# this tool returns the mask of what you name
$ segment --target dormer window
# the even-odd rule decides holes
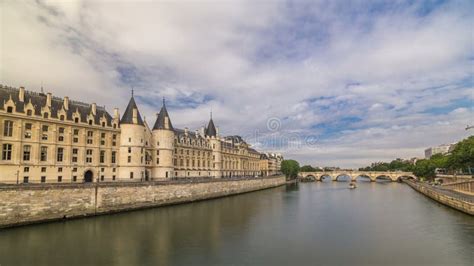
[[[43,117],[44,119],[48,119],[49,115],[49,113],[45,112],[44,114],[43,112]]]
[[[79,118],[77,116],[74,120],[75,123],[79,123]]]
[[[7,106],[7,113],[12,113],[13,111],[13,107],[9,106],[8,108]]]
[[[105,127],[106,123],[104,122],[102,122],[102,127]]]
[[[32,116],[32,110],[27,110],[26,114],[28,115],[26,116]]]
[[[63,121],[64,121],[65,118],[64,115],[60,115],[60,120]]]
[[[93,124],[93,120],[91,118],[89,121],[89,125],[92,125]]]

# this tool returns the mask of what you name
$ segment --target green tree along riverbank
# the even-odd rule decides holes
[[[474,136],[470,136],[456,144],[455,147],[451,153],[446,155],[438,154],[434,155],[429,159],[418,160],[415,164],[401,159],[394,160],[389,163],[384,162],[380,163],[374,163],[370,166],[358,169],[362,171],[404,171],[413,172],[413,174],[419,177],[432,178],[436,175],[435,170],[438,168],[442,168],[446,169],[450,172],[458,171],[463,173],[474,174],[473,170],[474,166]]]
[[[298,162],[294,160],[283,160],[281,164],[281,169],[282,173],[286,175],[287,180],[296,179],[300,170],[300,166]]]

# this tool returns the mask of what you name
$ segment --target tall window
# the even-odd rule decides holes
[[[73,163],[77,163],[78,159],[78,150],[77,148],[73,148],[72,151],[72,161]]]
[[[12,144],[3,144],[2,156],[2,160],[11,160],[12,154]]]
[[[64,149],[65,148],[59,147],[57,149],[57,162],[61,162],[63,161]]]
[[[93,144],[93,131],[88,131],[87,134],[87,144]]]
[[[31,132],[32,128],[32,124],[30,123],[25,123],[25,127],[24,138],[31,139],[32,134]]]
[[[100,163],[105,163],[105,152],[106,151],[102,150],[100,152]]]
[[[43,125],[42,128],[42,133],[43,131],[42,136],[42,140],[46,140],[48,139],[48,135],[47,133],[49,128],[48,125]]]
[[[87,149],[86,152],[86,163],[92,163],[92,158],[93,150],[91,149]]]
[[[112,151],[111,159],[111,163],[115,164],[116,162],[116,152],[114,151]]]
[[[31,150],[31,146],[29,145],[24,145],[23,150],[23,159],[24,161],[28,161],[30,160]]]
[[[4,136],[9,137],[11,137],[13,133],[13,121],[5,120],[4,123]]]
[[[43,161],[47,161],[47,156],[48,148],[46,146],[42,146],[40,150],[40,160]]]
[[[79,139],[78,137],[79,135],[79,129],[74,129],[73,132],[74,137],[73,135],[73,141],[74,143],[78,143]]]
[[[58,141],[60,142],[64,141],[64,137],[65,129],[64,127],[59,127],[58,132],[59,132]]]
[[[99,144],[104,145],[105,145],[105,141],[106,135],[105,133],[101,133],[101,143]]]

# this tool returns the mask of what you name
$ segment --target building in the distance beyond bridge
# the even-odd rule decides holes
[[[22,87],[18,89],[0,85],[0,112],[1,138],[0,183],[32,183],[115,181],[121,180],[135,181],[158,180],[176,178],[213,178],[261,175],[261,154],[255,150],[239,136],[221,136],[211,116],[207,127],[194,131],[174,127],[164,102],[154,124],[151,128],[142,117],[132,94],[129,102],[121,118],[117,107],[111,115],[101,106],[71,100],[67,97],[61,98],[55,97],[48,93],[27,91]],[[280,161],[269,157],[272,165],[267,174],[275,173]]]
[[[425,158],[428,159],[432,156],[436,154],[447,154],[450,152],[451,152],[455,145],[455,143],[451,143],[453,144],[443,144],[435,147],[431,147],[425,150]]]

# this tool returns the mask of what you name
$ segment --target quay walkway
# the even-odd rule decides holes
[[[453,208],[470,215],[474,215],[474,196],[466,194],[445,188],[439,187],[435,187],[425,183],[417,182],[412,180],[406,179],[401,180],[417,191],[434,200],[445,205]]]

